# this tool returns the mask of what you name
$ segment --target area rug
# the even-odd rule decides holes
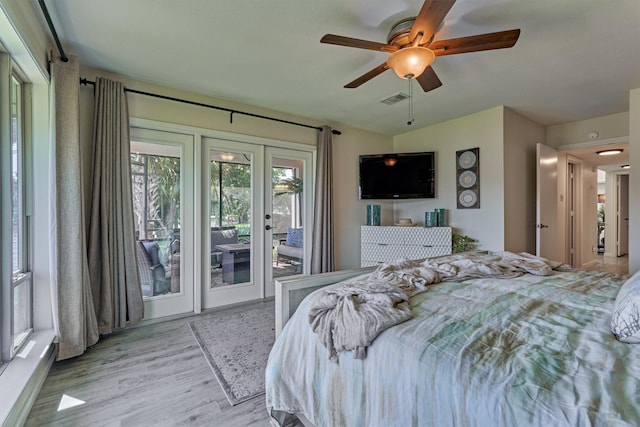
[[[274,343],[275,331],[275,310],[273,301],[247,306],[246,310],[241,308],[235,308],[231,311],[205,314],[194,320],[188,322],[191,330],[231,405],[236,405],[265,393],[264,375],[269,353]]]

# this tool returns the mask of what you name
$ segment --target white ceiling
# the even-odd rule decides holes
[[[543,126],[627,111],[629,90],[640,87],[640,0],[458,0],[436,34],[435,40],[520,28],[521,36],[514,48],[440,57],[432,64],[444,86],[427,93],[414,85],[414,125],[407,126],[408,100],[388,107],[378,101],[408,89],[408,83],[388,71],[356,89],[343,89],[343,85],[385,61],[387,53],[322,44],[318,40],[327,33],[384,42],[391,26],[400,19],[418,14],[423,0],[91,0],[47,0],[47,4],[66,52],[78,56],[81,64],[151,82],[320,120],[393,135],[504,104]]]

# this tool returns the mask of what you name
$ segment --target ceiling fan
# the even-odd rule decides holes
[[[425,92],[438,88],[442,83],[431,66],[436,56],[440,56],[496,49],[509,48],[515,45],[520,33],[519,29],[490,33],[445,40],[433,41],[436,31],[455,2],[455,0],[425,0],[418,16],[401,20],[394,25],[389,33],[386,44],[382,43],[330,34],[322,36],[321,43],[331,44],[391,53],[387,61],[366,73],[344,86],[346,88],[356,88],[390,68],[394,70],[398,76],[404,79],[416,79]]]

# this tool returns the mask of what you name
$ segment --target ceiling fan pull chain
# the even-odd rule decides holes
[[[413,110],[413,100],[412,87],[412,83],[413,79],[408,79],[409,83],[409,120],[407,121],[407,125],[411,125],[414,121]]]

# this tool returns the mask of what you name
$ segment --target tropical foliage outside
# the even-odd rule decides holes
[[[180,228],[180,159],[176,157],[131,153],[131,159],[133,199],[136,233],[138,239],[167,239]],[[247,163],[239,163],[212,161],[210,165],[210,227],[233,226],[237,228],[240,241],[249,242],[251,230],[251,165]],[[292,225],[292,214],[300,218],[299,196],[302,191],[302,181],[294,176],[293,168],[275,167],[271,171],[275,190],[273,200],[273,227],[275,233],[285,233],[288,226],[299,225],[299,219]]]

